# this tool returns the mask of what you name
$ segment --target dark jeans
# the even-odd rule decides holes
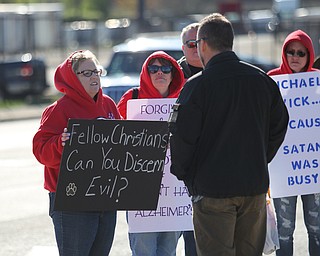
[[[49,193],[50,201],[50,207],[49,214],[53,221],[55,232],[55,234],[60,256],[100,256],[109,254],[113,242],[116,223],[116,211],[96,212],[77,212],[55,211],[53,210],[55,193]]]
[[[200,201],[193,203],[193,219],[197,248],[198,256],[257,256],[262,255],[266,234],[266,195],[262,194],[257,196],[247,197],[217,198],[213,198],[203,197]]]
[[[197,256],[196,250],[196,246],[195,242],[194,233],[193,231],[183,231],[182,233],[183,235],[185,247],[185,256]]]
[[[274,198],[274,204],[276,213],[278,230],[280,246],[280,249],[275,252],[277,256],[293,256],[293,236],[295,228],[296,218],[296,212],[297,196],[292,196],[290,197],[278,198]],[[308,195],[302,195],[301,197],[303,205],[304,222],[307,229],[308,234],[309,246],[309,256],[320,256],[320,194],[310,194]]]

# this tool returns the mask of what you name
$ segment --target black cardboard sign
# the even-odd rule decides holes
[[[61,162],[55,202],[55,210],[72,211],[94,211],[117,210],[154,210],[157,206],[161,181],[163,174],[169,132],[167,122],[159,121],[106,120],[96,120],[70,119],[68,123],[68,130],[71,134],[70,139],[65,145]]]

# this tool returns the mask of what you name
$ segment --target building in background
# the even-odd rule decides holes
[[[193,0],[186,5],[184,0],[155,0],[151,1],[145,0],[130,1],[130,5],[122,1],[114,0],[110,6],[110,19],[104,20],[82,20],[64,21],[65,6],[61,3],[19,4],[0,4],[0,51],[1,55],[40,51],[48,49],[64,49],[70,51],[80,48],[89,48],[97,52],[101,48],[108,47],[122,42],[141,32],[179,31],[188,24],[199,20],[210,13],[219,12],[223,14],[232,22],[236,35],[248,35],[252,40],[261,34],[269,34],[280,41],[288,33],[299,28],[305,30],[311,37],[314,43],[316,54],[320,53],[319,44],[320,16],[318,0],[266,0],[262,1],[250,0]],[[121,16],[130,13],[131,17]],[[124,10],[126,8],[131,8],[131,12]],[[135,9],[131,7],[136,3]]]
[[[31,52],[37,50],[46,49],[52,47],[58,47],[61,43],[61,30],[63,19],[63,6],[59,3],[52,3],[44,4],[0,4],[0,51],[3,55],[8,54],[24,52]]]

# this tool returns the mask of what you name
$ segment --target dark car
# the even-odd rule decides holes
[[[31,54],[24,54],[21,59],[17,60],[9,60],[11,61],[0,62],[0,99],[8,99],[23,98],[30,95],[38,95],[43,94],[44,90],[48,88],[48,84],[46,80],[46,66],[44,61],[40,59],[36,59],[32,58]]]
[[[163,50],[176,59],[180,59],[183,55],[179,33],[167,33],[163,34],[159,33],[148,33],[127,41],[114,47],[112,56],[108,66],[106,68],[107,73],[106,76],[101,77],[101,83],[103,92],[111,97],[117,103],[123,94],[130,88],[139,86],[141,69],[144,62],[149,55],[155,51],[159,50]],[[244,61],[254,65],[260,68],[266,72],[276,67],[276,65],[274,64],[258,58],[239,55],[239,58]]]

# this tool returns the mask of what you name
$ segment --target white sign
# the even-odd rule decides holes
[[[192,206],[191,199],[188,195],[187,189],[183,182],[179,181],[175,176],[170,173],[170,167],[171,163],[170,159],[170,150],[167,150],[165,165],[164,170],[157,209],[152,211],[128,211],[128,217],[129,233],[152,232],[177,231],[193,230],[192,217]],[[129,100],[127,103],[127,120],[168,120],[172,107],[176,100],[172,98],[165,98],[161,99],[139,99]]]
[[[271,77],[277,82],[285,103],[289,112],[290,121],[289,119],[288,130],[285,139],[276,156],[270,164],[269,168],[270,174],[270,186],[271,196],[275,198],[289,196],[318,193],[320,192],[320,72],[309,72],[286,75],[279,75]]]

